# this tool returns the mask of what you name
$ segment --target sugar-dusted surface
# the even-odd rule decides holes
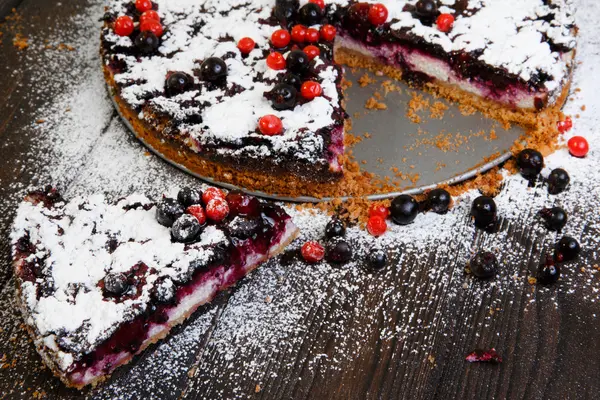
[[[596,19],[600,4],[590,0],[579,0],[578,20],[581,27],[580,62],[573,87],[582,89],[567,106],[567,114],[581,114],[569,136],[579,134],[588,137],[593,150],[585,160],[571,159],[563,149],[548,159],[548,166],[564,166],[571,174],[574,183],[568,192],[551,198],[543,187],[529,188],[519,176],[508,178],[498,200],[502,221],[500,232],[494,236],[475,231],[467,219],[469,193],[448,216],[423,215],[409,228],[397,228],[379,241],[392,249],[394,265],[378,276],[362,272],[362,256],[373,242],[355,229],[349,232],[359,254],[358,261],[340,269],[323,264],[310,268],[290,255],[268,264],[230,294],[218,297],[218,301],[176,332],[160,346],[151,348],[99,389],[83,394],[91,398],[176,398],[184,391],[187,398],[508,398],[562,399],[567,398],[594,398],[600,388],[599,330],[598,325],[600,274],[592,267],[600,263],[598,207],[600,166],[597,93],[600,88],[593,71],[600,60]],[[102,191],[114,198],[138,189],[157,195],[170,187],[197,182],[146,154],[115,117],[105,94],[96,56],[97,28],[94,21],[103,13],[100,2],[63,2],[59,14],[55,5],[32,1],[22,7],[32,47],[23,54],[4,44],[0,71],[12,78],[0,81],[0,95],[5,100],[0,108],[0,196],[4,213],[0,218],[2,237],[6,238],[20,196],[29,186],[53,180],[70,196]],[[0,391],[10,398],[31,398],[34,391],[52,398],[75,397],[44,370],[13,309],[14,284],[10,277],[8,242],[1,240],[2,260],[0,306]],[[574,235],[585,247],[581,260],[565,269],[562,281],[554,288],[531,287],[526,281],[556,239],[533,219],[537,209],[555,203],[563,205],[571,217],[565,233]],[[497,281],[481,284],[463,273],[464,262],[478,249],[494,250],[504,266]],[[499,366],[465,365],[464,356],[477,347],[495,347],[505,361]],[[296,216],[307,237],[321,237],[326,218]],[[43,39],[75,45],[76,52],[43,51]]]

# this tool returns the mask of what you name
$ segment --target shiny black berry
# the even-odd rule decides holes
[[[417,17],[423,21],[432,22],[436,18],[438,14],[438,10],[437,6],[436,1],[432,0],[419,0],[415,6],[415,13]]]
[[[189,75],[183,72],[174,72],[169,75],[166,80],[165,85],[165,92],[168,97],[176,96],[183,93],[191,88],[193,84],[193,78]]]
[[[367,262],[368,260],[368,267],[373,270],[379,270],[383,269],[387,265],[388,259],[388,254],[385,250],[381,249],[373,249],[369,252]]]
[[[186,209],[177,200],[169,198],[165,198],[157,205],[156,216],[157,221],[162,225],[167,227],[171,227],[177,219],[183,215]]]
[[[136,38],[134,42],[136,48],[141,54],[145,55],[149,55],[153,54],[158,50],[160,43],[158,37],[153,33],[149,31],[142,31]]]
[[[316,25],[321,23],[323,16],[322,10],[320,6],[314,3],[308,3],[300,8],[299,14],[299,18],[301,23],[307,26]]]
[[[547,181],[548,183],[548,190],[550,194],[555,195],[561,193],[566,189],[570,182],[570,177],[568,173],[563,169],[558,168],[553,170],[550,174]]]
[[[177,196],[178,201],[185,207],[189,207],[193,205],[201,204],[202,199],[201,196],[202,196],[201,192],[195,189],[189,187],[185,187],[180,190]]]
[[[542,170],[544,165],[544,159],[542,155],[539,151],[531,149],[525,149],[518,154],[517,159],[517,165],[519,169],[522,176],[528,179],[534,178],[538,176]]]
[[[537,272],[537,283],[544,285],[548,285],[553,284],[559,280],[561,272],[560,266],[555,264],[555,262],[552,257],[547,257],[547,258],[544,264],[540,265]]]
[[[296,14],[299,7],[299,3],[298,0],[277,0],[274,12],[275,17],[281,22],[286,26],[290,21]]]
[[[259,231],[260,227],[259,218],[249,218],[237,217],[229,223],[226,227],[227,231],[231,237],[237,238],[241,240],[245,240],[255,235]]]
[[[226,63],[221,59],[217,57],[210,57],[204,61],[201,65],[200,70],[200,74],[203,80],[211,82],[215,82],[224,79],[227,75],[228,69]]]
[[[351,260],[353,254],[352,250],[350,246],[346,241],[341,240],[330,244],[327,248],[326,257],[329,262],[340,264],[346,263]]]
[[[486,228],[490,226],[496,222],[497,216],[497,207],[495,201],[490,197],[484,196],[480,196],[473,202],[471,210],[471,215],[474,219],[477,226],[481,228]]]
[[[305,72],[308,69],[310,60],[309,60],[308,56],[304,51],[300,50],[292,50],[288,55],[286,59],[286,63],[288,70],[294,73],[301,74]]]
[[[399,225],[408,225],[414,222],[419,212],[419,205],[417,201],[412,197],[408,195],[400,195],[393,200],[390,207],[390,212],[393,222]]]
[[[280,83],[275,86],[271,91],[264,95],[272,102],[272,107],[276,110],[289,110],[295,108],[296,102],[297,90],[292,86],[284,83]]]
[[[326,227],[325,233],[327,238],[342,237],[346,234],[346,227],[345,223],[338,218],[332,218]]]
[[[360,38],[366,35],[372,26],[369,20],[369,13],[371,8],[368,3],[356,3],[350,6],[344,18],[343,24],[345,29],[354,37]]]
[[[129,288],[129,286],[127,278],[124,274],[120,273],[114,273],[107,275],[104,279],[104,287],[105,291],[112,295],[118,296],[124,294]]]
[[[297,90],[301,90],[300,89],[303,83],[303,80],[297,75],[292,73],[288,73],[283,76],[281,83],[289,85],[293,87]]]
[[[581,247],[577,240],[569,236],[565,236],[559,240],[555,247],[555,257],[556,261],[561,262],[568,262],[576,259],[581,251]]]
[[[542,209],[538,214],[543,218],[545,226],[550,230],[555,231],[559,231],[563,229],[566,224],[568,220],[568,216],[564,209],[558,207],[548,208]]]
[[[498,272],[498,262],[496,257],[493,253],[487,252],[478,252],[469,263],[469,268],[473,275],[481,279],[489,279],[494,277]]]
[[[449,192],[443,189],[434,189],[428,193],[427,198],[427,205],[431,211],[439,214],[443,214],[447,212],[452,200],[451,196]]]
[[[200,232],[202,227],[199,222],[197,218],[193,216],[188,214],[184,214],[177,219],[173,224],[171,233],[173,238],[176,242],[185,243],[189,243],[194,241],[198,236]]]

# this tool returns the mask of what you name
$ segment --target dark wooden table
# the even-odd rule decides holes
[[[599,303],[594,301],[600,282],[590,271],[600,260],[597,248],[586,246],[579,262],[568,269],[560,285],[547,289],[526,282],[552,244],[555,236],[530,226],[533,210],[503,220],[498,235],[472,231],[467,217],[457,225],[455,239],[440,243],[432,239],[422,248],[401,245],[394,254],[393,265],[384,274],[372,276],[356,269],[311,269],[295,261],[293,252],[270,264],[199,312],[160,345],[151,347],[130,365],[120,369],[106,385],[82,392],[66,389],[42,364],[23,328],[20,315],[14,307],[8,235],[17,204],[25,188],[46,183],[52,176],[63,191],[77,194],[87,172],[110,143],[114,129],[121,129],[118,117],[109,111],[86,133],[90,138],[87,150],[71,157],[72,167],[58,178],[43,165],[50,156],[36,144],[40,139],[36,123],[40,110],[90,75],[98,79],[99,61],[76,45],[75,51],[43,50],[45,38],[60,38],[67,44],[79,43],[82,37],[97,41],[97,20],[101,15],[100,1],[64,0],[60,4],[39,0],[25,0],[16,6],[22,20],[4,23],[0,59],[0,343],[0,398],[180,398],[260,398],[363,399],[367,398],[448,399],[520,398],[535,399],[600,398],[600,356]],[[465,253],[492,246],[510,256],[504,266],[522,283],[511,285],[509,275],[497,286],[472,281],[464,274]],[[582,243],[598,243],[598,202],[570,211]],[[475,349],[495,347],[504,358],[502,365],[466,364],[465,355]],[[192,181],[158,160],[151,160],[153,178],[161,188],[164,180]],[[17,32],[30,39],[30,49],[18,50],[11,42]],[[125,134],[120,145],[142,154],[144,148]],[[20,2],[0,0],[0,13]],[[106,105],[105,93],[97,101]],[[88,31],[72,30],[87,25]],[[268,294],[269,302],[259,297]]]

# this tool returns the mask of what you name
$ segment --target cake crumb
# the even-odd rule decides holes
[[[358,80],[360,87],[365,87],[371,84],[376,82],[376,80],[370,77],[368,73],[363,74]]]
[[[373,97],[370,97],[367,101],[365,105],[365,108],[371,110],[385,110],[388,108],[386,104],[378,101]]]
[[[262,389],[260,385],[258,383],[255,387],[255,393],[257,393],[261,392]]]

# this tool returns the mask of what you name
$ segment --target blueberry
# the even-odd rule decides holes
[[[545,225],[548,229],[554,231],[559,231],[563,229],[566,224],[568,219],[567,213],[562,208],[558,207],[549,208],[542,209],[538,214],[544,219]]]
[[[161,281],[157,281],[151,291],[151,295],[153,299],[157,302],[162,304],[171,303],[175,300],[176,296],[176,288],[172,280],[167,278]]]
[[[327,249],[326,253],[327,261],[338,264],[342,264],[346,263],[351,260],[353,254],[352,250],[350,246],[346,241],[341,240],[330,244]]]
[[[489,279],[493,277],[497,274],[498,270],[498,262],[496,257],[493,253],[487,252],[478,252],[469,263],[469,267],[473,275],[481,279]]]
[[[292,50],[288,55],[286,59],[286,64],[288,69],[294,73],[302,74],[308,69],[309,65],[309,60],[308,56],[304,51],[300,50]]]
[[[408,195],[400,195],[393,200],[390,207],[390,211],[393,222],[399,225],[408,225],[414,222],[419,212],[419,205],[417,201],[412,197]]]
[[[299,13],[299,18],[301,23],[308,26],[319,24],[321,23],[323,17],[323,13],[321,7],[314,3],[308,3],[300,8]]]
[[[368,259],[368,267],[373,270],[380,270],[384,268],[387,264],[388,260],[388,256],[387,252],[382,249],[373,249],[369,252]]]
[[[478,227],[485,228],[490,226],[496,222],[497,216],[497,207],[495,201],[490,197],[484,196],[480,196],[473,202],[471,211],[471,215],[474,219],[475,223]]]
[[[143,31],[136,37],[135,42],[135,46],[141,54],[145,55],[149,55],[153,54],[157,51],[160,44],[159,40],[155,34],[149,31]]]
[[[419,0],[415,6],[415,13],[417,17],[422,20],[428,21],[432,21],[437,16],[438,12],[437,3],[433,0]]]
[[[539,151],[531,149],[525,149],[518,154],[517,159],[517,165],[519,169],[522,176],[528,179],[534,178],[538,176],[542,170],[544,165],[544,159],[542,155]]]
[[[295,108],[296,102],[297,90],[292,86],[284,83],[280,83],[275,86],[271,91],[265,94],[267,99],[271,100],[273,108],[276,110],[289,110]]]
[[[299,7],[299,3],[298,0],[277,0],[274,12],[275,17],[282,23],[287,24],[295,15]]]
[[[182,243],[188,243],[194,241],[198,236],[200,232],[202,227],[198,219],[193,216],[188,214],[184,214],[177,219],[173,225],[172,230],[172,236],[175,241]]]
[[[259,219],[257,218],[251,218],[235,217],[226,227],[227,230],[230,236],[234,237],[241,240],[245,240],[250,238],[257,233],[260,228]]]
[[[177,196],[178,201],[186,208],[195,205],[201,204],[202,198],[201,200],[202,193],[197,190],[193,189],[189,187],[185,187],[180,190]]]
[[[344,18],[344,26],[349,32],[351,36],[358,37],[362,37],[366,35],[372,25],[369,21],[370,4],[366,3],[356,3],[350,6]]]
[[[561,273],[560,266],[556,265],[552,257],[547,257],[546,262],[538,267],[537,278],[537,282],[543,285],[549,285],[557,282],[559,278]]]
[[[174,199],[169,198],[165,198],[157,205],[156,216],[157,221],[162,225],[166,227],[171,227],[177,219],[183,215],[185,211],[184,207],[180,203]]]
[[[325,234],[327,238],[343,237],[346,232],[346,226],[344,222],[337,218],[332,218],[326,227]]]
[[[293,86],[296,90],[300,90],[301,87],[303,83],[303,80],[297,75],[292,73],[288,73],[283,76],[281,83]]]
[[[555,195],[561,193],[566,189],[570,182],[570,177],[568,173],[563,169],[558,168],[553,170],[550,174],[547,181],[548,183],[548,189],[550,194]]]
[[[118,296],[124,294],[129,288],[129,286],[127,278],[124,274],[120,273],[114,273],[107,275],[104,279],[104,287],[105,291],[112,295]]]
[[[555,247],[555,259],[559,262],[568,262],[576,259],[580,253],[581,249],[580,245],[577,240],[569,236],[565,236],[559,240]]]
[[[427,200],[427,204],[430,209],[434,212],[439,214],[443,214],[447,212],[449,207],[452,200],[451,196],[449,192],[443,189],[434,189],[428,193]]]
[[[165,85],[165,92],[168,98],[169,97],[175,96],[183,93],[191,88],[193,84],[193,78],[189,75],[183,72],[174,72],[169,75],[166,80]]]
[[[211,82],[215,82],[223,79],[227,76],[228,70],[226,63],[221,59],[217,57],[211,57],[203,61],[201,65],[200,70],[200,74],[203,80]]]

